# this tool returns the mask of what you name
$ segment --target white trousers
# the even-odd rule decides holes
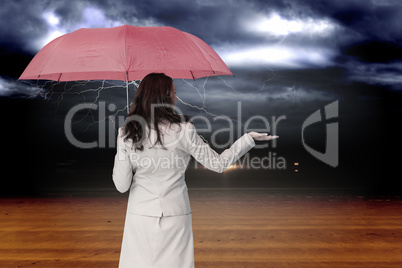
[[[185,215],[156,217],[139,215],[127,213],[126,218],[123,237],[120,259],[119,268],[194,268],[194,250],[192,226],[191,213]]]

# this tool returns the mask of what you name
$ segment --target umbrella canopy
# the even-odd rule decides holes
[[[83,28],[55,39],[42,48],[32,60],[19,79],[65,81],[92,80],[120,80],[125,81],[140,80],[150,72],[162,72],[173,78],[194,79],[208,76],[221,75],[233,75],[225,64],[214,50],[198,37],[171,27],[139,27],[127,25],[110,28]]]

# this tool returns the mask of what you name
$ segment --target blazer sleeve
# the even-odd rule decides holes
[[[117,139],[117,151],[115,157],[113,172],[112,178],[116,188],[119,192],[123,193],[129,190],[132,182],[133,174],[133,168],[129,156],[129,152],[127,147],[123,140],[124,138],[121,128],[120,127]]]
[[[213,150],[198,134],[193,124],[189,123],[186,126],[186,137],[188,148],[188,152],[199,162],[207,168],[213,171],[220,173],[224,171],[232,164],[252,148],[255,146],[254,139],[247,133],[233,143],[231,147],[227,149],[220,154]]]

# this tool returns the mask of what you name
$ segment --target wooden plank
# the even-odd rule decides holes
[[[402,197],[378,197],[374,198],[353,196],[290,194],[272,193],[268,191],[189,191],[192,210],[196,267],[367,267],[402,267]],[[61,197],[57,198],[0,198],[0,267],[117,267],[123,231],[127,197]]]

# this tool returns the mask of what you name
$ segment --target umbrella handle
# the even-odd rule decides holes
[[[127,109],[127,115],[129,112],[129,94],[128,89],[129,91],[128,78],[128,71],[126,71],[126,99],[127,107],[126,105]]]

